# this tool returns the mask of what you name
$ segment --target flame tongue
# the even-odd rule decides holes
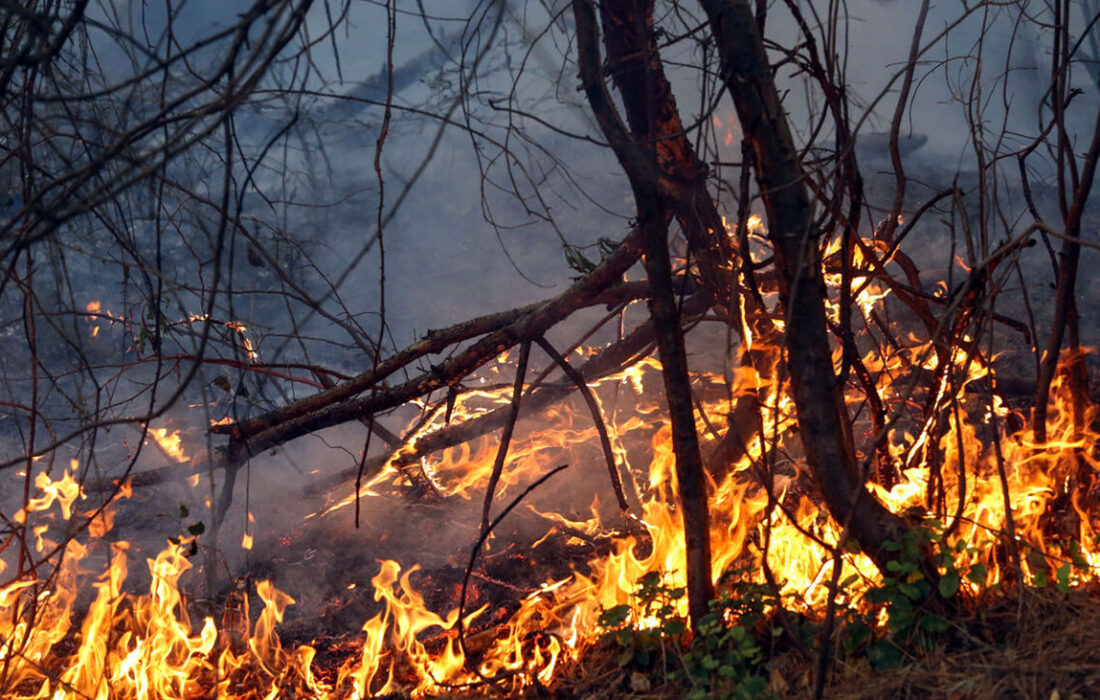
[[[357,698],[402,691],[425,694],[494,677],[519,690],[533,682],[551,683],[559,669],[596,640],[601,611],[630,603],[639,579],[659,571],[665,587],[683,587],[683,538],[675,501],[675,471],[669,429],[644,406],[633,415],[616,418],[609,427],[617,458],[629,464],[628,441],[646,439],[643,503],[634,534],[618,534],[604,555],[572,563],[578,573],[549,579],[522,600],[503,624],[486,606],[468,612],[463,627],[488,626],[458,644],[458,611],[434,612],[410,581],[416,570],[385,560],[371,582],[378,613],[362,624],[358,649],[336,668],[315,671],[316,650],[309,646],[284,647],[276,631],[295,599],[265,581],[233,591],[217,626],[212,618],[191,620],[179,583],[189,569],[189,540],[174,541],[148,563],[151,584],[141,595],[125,593],[128,545],[101,541],[113,523],[109,509],[96,515],[83,535],[58,548],[50,533],[57,520],[75,520],[82,493],[70,470],[54,481],[43,472],[34,477],[36,492],[13,519],[33,536],[41,561],[0,588],[0,660],[5,665],[4,698],[109,698],[272,697]],[[1027,430],[995,436],[989,424],[1007,425],[1008,409],[996,395],[989,406],[966,393],[967,383],[989,380],[989,367],[961,352],[939,353],[911,338],[881,356],[866,355],[864,365],[887,403],[904,407],[912,398],[896,385],[913,372],[940,372],[925,400],[946,408],[931,419],[902,422],[889,434],[884,457],[906,467],[894,484],[869,487],[893,510],[955,523],[947,543],[960,568],[971,573],[959,586],[974,593],[1007,578],[997,545],[1008,516],[998,473],[1003,467],[1019,546],[1027,550],[1021,573],[1029,583],[1056,572],[1069,585],[1093,580],[1100,555],[1088,506],[1073,489],[1082,464],[1094,470],[1094,433],[1076,434],[1066,389],[1056,383],[1047,443],[1034,445]],[[762,583],[764,563],[772,570],[782,604],[811,617],[822,614],[840,531],[815,502],[813,487],[798,470],[793,411],[770,371],[745,366],[732,379],[738,393],[753,392],[761,399],[761,416],[773,443],[795,457],[769,474],[772,499],[757,480],[764,441],[752,440],[711,492],[714,573],[731,572],[743,582]],[[470,499],[483,493],[495,456],[495,444],[449,449],[438,460],[402,465],[400,453],[370,484],[374,487],[420,478],[441,494]],[[561,408],[544,416],[550,428],[516,440],[499,487],[504,493],[552,466],[563,450],[583,449],[598,438],[590,423]],[[537,562],[551,548],[567,557],[571,543],[591,543],[608,532],[597,500],[588,517],[529,509],[553,531],[532,538],[529,557]],[[865,556],[846,554],[842,559],[843,605],[854,605],[879,576]],[[465,420],[506,401],[507,388],[469,393],[457,398],[452,420]],[[149,430],[167,454],[185,461],[179,431]],[[641,369],[611,378],[644,396]],[[77,593],[87,584],[95,594],[85,614],[77,616]],[[419,435],[428,435],[446,420],[441,411],[418,427]],[[725,411],[726,401],[704,402],[703,411],[716,418]],[[104,572],[89,571],[96,552],[110,555]],[[881,296],[871,285],[855,305],[879,303]],[[658,624],[640,611],[632,623],[641,627]],[[959,474],[966,469],[965,501],[959,503]],[[941,454],[933,486],[929,455]],[[685,614],[683,597],[672,601],[673,614]],[[252,546],[251,531],[241,545]]]

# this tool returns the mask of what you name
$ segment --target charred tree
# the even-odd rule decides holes
[[[899,540],[909,527],[864,488],[867,476],[857,463],[849,419],[831,357],[824,302],[826,295],[814,209],[805,185],[805,178],[774,80],[754,12],[746,0],[701,0],[720,56],[724,82],[732,98],[746,139],[751,147],[754,167],[767,214],[770,241],[774,246],[781,300],[786,311],[785,364],[797,413],[800,435],[807,461],[831,514],[842,523],[881,569],[893,558],[885,543]]]
[[[681,166],[683,160],[657,146],[670,134],[673,143],[682,130],[667,82],[653,80],[652,61],[656,61],[656,48],[652,41],[652,1],[602,3],[605,42],[622,59],[636,55],[645,67],[631,80],[619,82],[626,103],[637,105],[630,113],[633,134],[626,131],[608,95],[601,68],[595,12],[590,0],[573,0],[577,29],[578,57],[582,86],[599,124],[628,176],[633,192],[650,291],[649,303],[663,368],[662,375],[669,410],[675,454],[679,501],[685,535],[687,584],[690,619],[695,630],[708,610],[713,593],[706,480],[698,441],[680,313],[673,283],[668,245],[669,208],[657,182],[671,176],[669,165]]]

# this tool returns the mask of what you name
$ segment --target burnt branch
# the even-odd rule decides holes
[[[230,462],[241,463],[250,456],[303,435],[401,405],[437,390],[453,386],[483,365],[520,342],[538,337],[577,309],[589,305],[636,261],[640,252],[635,239],[636,234],[630,234],[613,254],[561,295],[527,310],[507,325],[494,331],[438,366],[394,387],[382,389],[365,398],[340,401],[332,397],[349,397],[375,384],[409,362],[412,354],[422,355],[426,350],[424,346],[379,363],[378,368],[349,383],[307,398],[243,424],[234,424],[220,429],[231,436],[227,454]],[[430,346],[433,341],[427,338],[423,343]]]
[[[515,373],[514,389],[508,410],[508,417],[503,430],[492,470],[486,490],[482,514],[481,531],[486,532],[489,527],[489,518],[492,502],[497,484],[502,473],[507,452],[519,413],[524,383],[530,351],[530,341],[525,341],[521,346],[520,353]]]
[[[670,206],[658,185],[665,173],[656,143],[667,125],[667,115],[676,111],[674,105],[662,105],[666,119],[651,113],[648,119],[635,127],[635,135],[627,134],[606,91],[599,54],[595,11],[588,0],[574,0],[573,6],[577,29],[576,41],[582,86],[603,132],[630,181],[638,217],[638,225],[650,287],[650,310],[656,332],[673,437],[678,491],[685,536],[688,606],[692,626],[696,629],[708,611],[713,592],[706,479],[698,443],[680,315],[673,285],[667,238]],[[652,1],[633,5],[626,3],[603,3],[600,7],[605,25],[652,27]],[[633,51],[648,57],[654,52],[648,32],[635,33]],[[658,104],[663,95],[647,89],[643,97]]]

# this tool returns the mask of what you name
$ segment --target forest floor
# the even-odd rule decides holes
[[[904,661],[890,670],[874,670],[865,655],[833,657],[823,697],[849,699],[894,698],[949,698],[953,700],[1016,698],[1047,700],[1068,700],[1100,697],[1100,590],[1072,590],[1067,593],[1028,589],[1021,598],[990,603],[971,610],[935,643],[920,651],[907,648]],[[737,686],[701,691],[682,682],[670,681],[619,666],[613,646],[605,644],[590,651],[582,663],[571,669],[549,695],[590,700],[609,697],[660,700],[689,697],[710,698],[813,698],[814,669],[818,659],[805,659],[791,651],[776,655],[762,666],[768,684],[761,692],[742,694]]]

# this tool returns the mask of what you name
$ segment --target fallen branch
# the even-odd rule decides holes
[[[443,337],[433,334],[379,364],[376,368],[333,388],[305,398],[241,424],[214,426],[212,431],[231,436],[226,459],[239,464],[253,455],[306,434],[398,406],[442,388],[453,386],[491,360],[520,342],[538,337],[575,311],[592,304],[636,262],[640,254],[636,233],[632,232],[609,257],[562,294],[550,300],[505,314],[514,320],[498,328],[453,357],[399,385],[375,392],[364,398],[352,398],[418,358],[474,335],[471,329],[455,330]]]

